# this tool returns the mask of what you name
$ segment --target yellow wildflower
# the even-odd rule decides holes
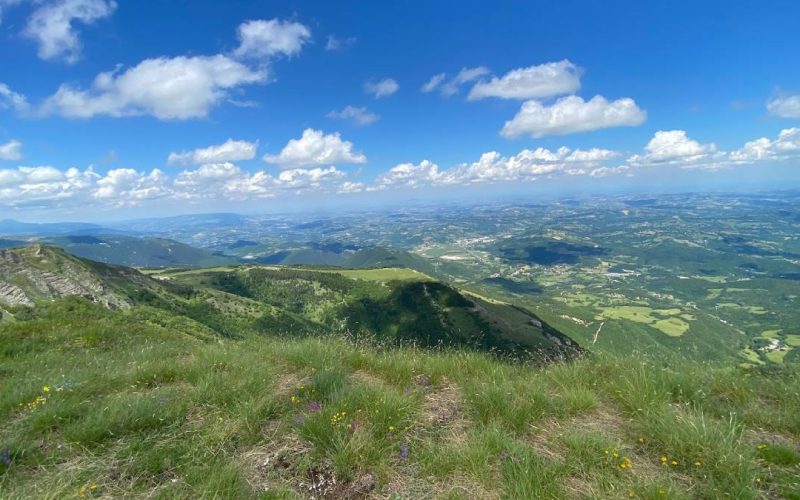
[[[390,425],[388,429],[390,433],[391,432],[394,432],[395,428],[393,425]]]
[[[676,466],[678,465],[678,461],[674,460],[670,461],[671,465]]]
[[[645,439],[644,437],[639,437],[638,441],[640,444],[644,444],[646,440]]]
[[[42,391],[46,393],[50,392],[50,387],[46,385],[44,387],[43,385]]]
[[[620,468],[624,470],[625,469],[630,469],[633,465],[632,461],[627,457],[623,457],[619,465]]]

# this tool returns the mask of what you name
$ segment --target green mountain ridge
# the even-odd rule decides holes
[[[202,328],[227,337],[236,337],[252,333],[301,335],[332,334],[369,338],[392,344],[411,344],[426,347],[461,347],[540,360],[572,358],[584,352],[576,343],[528,311],[463,293],[451,285],[434,280],[418,272],[396,268],[355,270],[244,266],[183,270],[164,270],[146,275],[130,268],[99,263],[76,257],[58,248],[36,245],[0,252],[0,302],[10,317],[26,317],[25,311],[44,303],[75,296],[110,309],[149,307],[160,310],[166,316],[200,324]]]

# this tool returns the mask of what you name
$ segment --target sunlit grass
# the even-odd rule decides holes
[[[753,498],[796,494],[800,421],[800,375],[794,365],[751,370],[654,359],[646,355],[624,358],[596,357],[540,368],[500,361],[475,352],[422,350],[352,343],[339,338],[247,336],[238,340],[188,340],[185,332],[164,329],[152,312],[101,312],[87,306],[61,313],[59,320],[34,320],[0,326],[0,498],[52,498],[118,496],[180,498],[216,497],[233,498],[355,494],[357,488],[381,496],[426,491],[441,497],[477,495],[516,498]]]

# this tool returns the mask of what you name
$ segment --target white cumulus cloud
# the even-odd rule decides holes
[[[340,179],[346,176],[344,172],[333,166],[326,168],[317,167],[310,169],[295,168],[281,171],[277,179],[281,187],[295,189],[305,189],[318,188],[324,183]]]
[[[350,141],[342,140],[339,133],[326,134],[319,130],[309,128],[304,130],[300,138],[290,140],[278,155],[265,155],[263,159],[268,163],[280,165],[285,168],[289,168],[314,165],[355,164],[365,163],[367,160],[364,154],[353,150],[354,146]]]
[[[578,96],[569,96],[560,98],[551,106],[535,100],[526,101],[513,119],[506,122],[501,132],[504,137],[511,138],[527,135],[536,138],[552,135],[559,135],[596,130],[604,128],[641,125],[646,119],[646,112],[640,109],[632,99],[626,98],[610,101],[599,95],[587,101]]]
[[[358,193],[363,191],[366,187],[364,183],[358,182],[347,181],[342,183],[337,191],[339,193]]]
[[[416,188],[425,185],[438,184],[442,177],[442,175],[437,165],[427,160],[424,160],[417,164],[409,163],[399,164],[393,167],[388,171],[378,176],[374,185],[367,188],[370,190],[380,190],[392,187]]]
[[[464,185],[480,183],[508,182],[512,181],[529,182],[543,176],[561,174],[575,175],[582,174],[588,175],[591,171],[603,167],[603,163],[620,157],[618,152],[600,148],[585,150],[562,147],[555,150],[540,147],[533,150],[525,149],[515,155],[507,156],[495,151],[483,153],[476,161],[457,165],[448,169],[442,169],[430,160],[424,160],[417,164],[409,163],[399,164],[377,177],[374,183],[365,189],[373,191],[391,188],[417,188],[425,186],[448,185]]]
[[[356,107],[349,105],[338,111],[335,110],[330,112],[325,116],[331,118],[347,120],[351,120],[358,125],[365,125],[373,123],[379,119],[378,115],[370,111],[364,107]]]
[[[580,88],[580,69],[567,59],[513,70],[500,77],[495,77],[488,81],[482,81],[475,84],[468,95],[469,100],[478,100],[491,97],[507,99],[538,99],[574,93]]]
[[[478,161],[459,165],[445,172],[443,178],[446,183],[457,184],[484,182],[531,181],[541,176],[562,173],[573,175],[601,166],[603,162],[617,158],[619,153],[607,149],[595,148],[588,150],[572,150],[566,147],[562,147],[555,150],[540,147],[533,150],[525,149],[512,156],[504,156],[495,151],[482,154]]]
[[[17,111],[24,111],[28,109],[28,103],[25,96],[16,92],[12,91],[8,84],[0,83],[0,109],[13,109]]]
[[[397,92],[399,89],[399,84],[394,79],[388,78],[377,81],[369,81],[364,84],[364,89],[367,93],[372,95],[377,99],[390,96]]]
[[[712,144],[702,144],[695,140],[688,137],[686,131],[680,130],[672,130],[670,131],[657,131],[654,136],[645,147],[645,154],[632,156],[628,161],[629,164],[642,166],[658,164],[682,165],[687,166],[706,163],[719,157],[716,145]]]
[[[170,165],[198,165],[229,162],[254,159],[258,146],[257,142],[251,142],[240,140],[229,139],[222,144],[180,152],[173,152],[169,154],[167,162]]]
[[[0,170],[0,206],[17,207],[55,207],[70,203],[76,203],[85,202],[90,196],[90,192],[98,177],[91,168],[81,171],[73,167],[63,171],[50,166],[37,166],[35,167],[22,167]]]
[[[297,55],[310,39],[310,29],[299,23],[274,19],[246,21],[238,29],[239,46],[232,53],[200,56],[161,57],[143,60],[135,66],[124,70],[119,65],[116,69],[98,74],[89,88],[63,83],[56,93],[47,98],[38,110],[39,114],[83,118],[101,115],[116,117],[142,115],[150,115],[163,120],[181,120],[206,117],[212,108],[225,101],[238,106],[249,107],[258,106],[254,102],[240,99],[233,91],[243,86],[267,82],[270,58]],[[0,102],[9,100],[7,93],[0,83]],[[102,0],[61,0],[61,2],[97,2]]]
[[[766,107],[770,114],[783,118],[800,118],[800,95],[786,95],[773,98],[767,101]]]
[[[207,116],[211,108],[225,99],[231,89],[245,85],[264,82],[267,76],[265,70],[254,70],[224,55],[204,56],[148,59],[123,72],[115,71],[100,73],[95,79],[90,89],[83,89],[64,84],[42,104],[41,110],[43,114],[56,114],[68,117],[87,118],[98,115],[117,116],[151,115],[164,120],[182,120]]]
[[[482,66],[469,68],[462,68],[452,79],[446,80],[446,73],[440,73],[432,77],[427,83],[422,86],[421,91],[427,93],[437,90],[444,96],[449,97],[458,93],[463,85],[476,80],[490,73],[489,69]]]
[[[446,73],[439,73],[433,76],[419,89],[424,93],[428,93],[434,91],[446,78]]]
[[[22,157],[22,143],[17,140],[12,140],[4,144],[0,144],[0,160],[13,161],[19,161]]]
[[[764,137],[748,142],[740,149],[730,153],[730,159],[736,163],[750,163],[763,160],[783,160],[800,155],[800,128],[791,128],[781,130],[776,139],[772,140]]]
[[[239,47],[233,52],[235,56],[245,58],[269,58],[279,55],[290,57],[298,54],[306,43],[311,40],[311,32],[309,28],[301,23],[273,19],[271,20],[252,20],[242,23],[238,28]]]
[[[25,36],[37,42],[39,58],[47,60],[62,59],[68,63],[74,63],[79,59],[82,46],[75,26],[78,22],[89,26],[98,20],[109,17],[117,7],[115,0],[57,0],[53,2],[46,3],[33,12],[23,32]]]
[[[139,172],[130,168],[121,168],[108,171],[106,175],[97,180],[92,196],[97,199],[108,200],[115,206],[121,206],[133,204],[137,204],[142,201],[167,197],[171,192],[168,185],[168,177],[162,171],[155,169],[148,173]]]

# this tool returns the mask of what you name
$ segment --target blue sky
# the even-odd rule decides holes
[[[264,211],[416,199],[555,193],[798,187],[800,172],[800,66],[798,60],[800,6],[795,2],[354,2],[303,2],[72,0],[0,0],[0,215],[24,219],[104,218],[216,210]]]

